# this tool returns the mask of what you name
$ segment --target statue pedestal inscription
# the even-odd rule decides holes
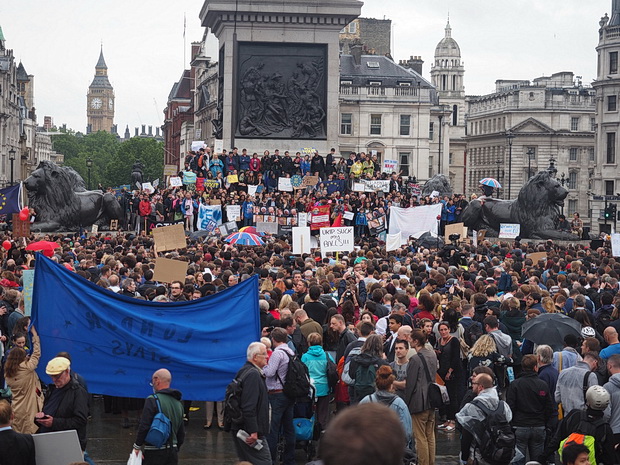
[[[219,40],[220,78],[219,99],[221,131],[225,149],[234,145],[245,148],[251,153],[274,149],[298,151],[305,147],[313,148],[324,154],[337,145],[339,121],[338,103],[339,93],[339,31],[361,13],[362,2],[356,0],[318,1],[311,3],[301,0],[290,0],[284,3],[273,0],[254,1],[246,0],[206,0],[200,14],[203,26],[209,27]]]

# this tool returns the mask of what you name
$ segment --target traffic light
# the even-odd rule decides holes
[[[617,205],[614,203],[610,203],[612,204],[608,204],[604,211],[604,219],[607,220],[615,219],[617,214]]]

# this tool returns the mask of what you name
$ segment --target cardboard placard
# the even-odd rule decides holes
[[[169,185],[172,187],[181,187],[182,185],[182,180],[180,177],[176,176],[173,176],[169,178]]]
[[[178,174],[178,169],[176,165],[171,165],[164,165],[164,170],[163,174],[167,176],[174,176]]]
[[[19,219],[19,213],[14,213],[12,218],[13,230],[12,228],[14,238],[26,237],[30,237],[30,222],[27,220],[23,221]],[[36,230],[36,222],[34,226]]]
[[[97,234],[98,232],[98,227],[100,227],[96,224],[93,224],[91,228],[91,233],[93,234]]]
[[[300,227],[304,227],[308,225],[307,224],[308,214],[305,212],[299,212],[298,215],[298,224]]]
[[[464,241],[467,237],[467,227],[465,227],[463,223],[456,223],[452,224],[445,225],[445,242],[447,245],[450,241],[449,236],[453,234],[459,234],[460,236],[459,241]]]
[[[293,254],[297,255],[306,254],[310,254],[311,250],[310,227],[292,227],[292,238]]]
[[[115,219],[110,221],[110,230],[114,231],[118,230],[118,220]]]
[[[398,161],[396,160],[385,159],[383,162],[383,166],[382,171],[384,173],[388,173],[397,172],[398,170]]]
[[[281,191],[292,192],[293,190],[293,186],[290,178],[283,177],[279,177],[278,180],[278,190]]]
[[[23,284],[24,311],[24,316],[31,316],[32,300],[33,294],[34,274],[34,270],[23,270],[22,274]]]
[[[346,220],[353,220],[355,215],[353,212],[349,211],[345,211],[343,215],[343,218]]]
[[[302,181],[302,187],[311,187],[316,185],[319,181],[319,177],[317,176],[305,175]]]
[[[237,221],[241,219],[241,206],[239,205],[228,205],[224,208],[226,208],[227,217],[229,221]]]
[[[520,235],[520,224],[516,223],[515,224],[509,223],[501,223],[500,225],[499,238],[508,238],[513,239]]]
[[[214,153],[219,154],[217,155],[222,154],[223,150],[223,139],[215,139],[214,142]]]
[[[232,175],[228,175],[227,178],[227,182],[230,184],[238,183],[239,182],[238,177],[238,175],[234,174]]]
[[[61,431],[46,433],[32,435],[35,447],[35,458],[37,465],[50,465],[67,464],[75,462],[82,462],[84,457],[76,430],[68,430],[66,431]]]
[[[537,252],[535,253],[527,254],[526,258],[530,258],[533,262],[535,264],[537,264],[539,260],[547,260],[547,253],[545,252]]]
[[[152,231],[155,244],[155,249],[156,253],[166,251],[177,249],[182,249],[186,247],[186,238],[183,223],[155,228]]]
[[[173,281],[180,281],[181,283],[185,282],[185,278],[187,274],[188,262],[177,260],[162,258],[156,258],[155,263],[154,274],[153,278],[155,281],[169,283]]]

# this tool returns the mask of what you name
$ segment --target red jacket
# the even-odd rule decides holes
[[[141,200],[139,204],[139,215],[144,217],[149,216],[152,212],[152,207],[150,201]]]
[[[250,161],[249,165],[250,171],[255,172],[260,171],[260,167],[261,163],[259,158],[251,158]]]

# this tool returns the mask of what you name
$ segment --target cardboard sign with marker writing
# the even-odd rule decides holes
[[[160,252],[178,249],[186,248],[186,239],[183,224],[179,223],[174,225],[166,226],[152,229],[152,233],[155,243],[155,248],[156,252]]]
[[[536,265],[538,261],[542,259],[545,260],[547,259],[547,253],[545,252],[538,252],[534,253],[528,254],[526,258],[530,258],[533,262]]]
[[[26,237],[30,237],[30,222],[27,220],[23,221],[19,219],[19,213],[13,213],[13,238]],[[36,223],[35,228],[36,230]]]
[[[453,234],[459,234],[460,236],[459,241],[463,241],[463,240],[467,239],[467,229],[464,225],[464,223],[455,223],[453,224],[449,224],[445,226],[445,242],[447,243],[451,242],[449,236]]]
[[[318,182],[320,177],[308,175],[303,178],[302,183],[302,187],[310,187],[315,186]]]
[[[156,281],[170,283],[173,281],[185,282],[188,267],[188,263],[183,261],[163,258],[157,258],[155,261],[154,277],[152,278]]]

